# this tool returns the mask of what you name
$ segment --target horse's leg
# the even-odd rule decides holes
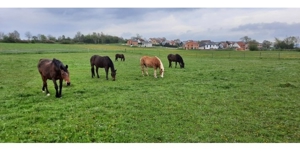
[[[58,86],[56,80],[53,78],[52,80],[54,84],[54,87],[56,91],[56,96],[58,99],[59,95],[58,90]]]
[[[175,68],[177,68],[177,61],[175,61]]]
[[[149,67],[145,66],[145,71],[147,76],[149,76],[148,72],[148,68]]]
[[[144,76],[144,65],[141,65],[142,76]]]
[[[157,78],[157,74],[156,71],[157,73],[157,68],[154,68],[154,77]]]
[[[47,85],[46,81],[47,82],[46,80],[48,79],[45,80],[42,76],[43,85],[42,88],[42,92],[45,93],[45,89]]]
[[[43,77],[42,76],[43,84],[42,91],[43,93],[46,92],[47,96],[51,96],[50,95],[47,84],[47,78]]]
[[[108,72],[109,68],[107,67],[105,67],[106,76],[106,80],[108,80]]]
[[[97,78],[101,78],[100,77],[98,73],[98,69],[100,68],[96,67],[96,70]]]
[[[169,61],[169,68],[172,67],[171,61]]]
[[[91,69],[92,79],[95,75],[94,66],[92,64]]]
[[[59,93],[58,97],[61,97],[62,95],[62,87],[63,79],[59,79]]]

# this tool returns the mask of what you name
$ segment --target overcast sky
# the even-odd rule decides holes
[[[240,40],[241,37],[247,36],[260,42],[264,40],[274,41],[275,37],[281,39],[290,36],[300,36],[300,7],[252,7],[248,8],[241,6],[230,7],[231,5],[223,7],[211,7],[210,3],[202,6],[186,7],[183,4],[182,7],[154,6],[150,7],[140,6],[128,7],[126,4],[125,7],[111,7],[110,3],[105,7],[97,5],[90,7],[83,7],[79,4],[74,6],[64,5],[56,7],[47,4],[31,7],[30,3],[24,7],[14,6],[9,3],[6,7],[0,6],[0,32],[7,34],[16,30],[20,33],[21,39],[26,39],[25,32],[29,31],[33,35],[43,34],[47,36],[50,35],[57,37],[64,35],[67,37],[73,38],[78,31],[85,35],[90,34],[94,32],[117,36],[127,39],[138,34],[144,38],[164,37],[169,40],[178,39],[183,41],[188,40],[200,40],[225,41],[225,40],[234,41]],[[140,3],[149,3],[149,1],[144,1]],[[228,3],[235,3],[230,1],[225,1]],[[187,1],[179,1],[182,3]]]

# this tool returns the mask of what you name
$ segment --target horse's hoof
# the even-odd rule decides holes
[[[47,95],[48,96],[50,96],[49,92]]]

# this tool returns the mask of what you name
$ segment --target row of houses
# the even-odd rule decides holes
[[[206,40],[196,41],[192,40],[186,41],[181,42],[179,39],[169,41],[163,38],[150,38],[149,40],[137,39],[131,39],[127,41],[127,45],[133,46],[146,47],[151,47],[154,45],[165,45],[167,44],[171,46],[176,46],[181,47],[184,49],[229,49],[233,49],[241,51],[248,50],[248,44],[247,44],[242,41],[228,41],[214,42],[210,40]],[[261,48],[263,44],[259,43],[257,48]]]
[[[249,49],[249,45],[242,41],[229,41],[213,42],[209,40],[195,41],[192,40],[185,42],[183,46],[184,49],[233,49],[241,51],[247,50]],[[260,48],[258,49],[262,48],[262,44],[260,43],[259,42],[257,47]]]

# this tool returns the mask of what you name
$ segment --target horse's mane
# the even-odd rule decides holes
[[[111,57],[105,56],[109,61],[109,66],[111,66],[111,70],[114,71],[115,70],[113,62],[110,58]]]
[[[164,67],[162,62],[156,55],[155,57],[159,60],[160,64],[160,70],[161,68],[164,72]]]
[[[53,58],[52,62],[55,66],[57,69],[61,69],[65,71],[66,72],[68,72],[67,68],[65,67],[61,61],[56,59],[57,58]]]
[[[181,62],[183,62],[183,61],[182,57],[178,54],[175,54],[177,60]]]

